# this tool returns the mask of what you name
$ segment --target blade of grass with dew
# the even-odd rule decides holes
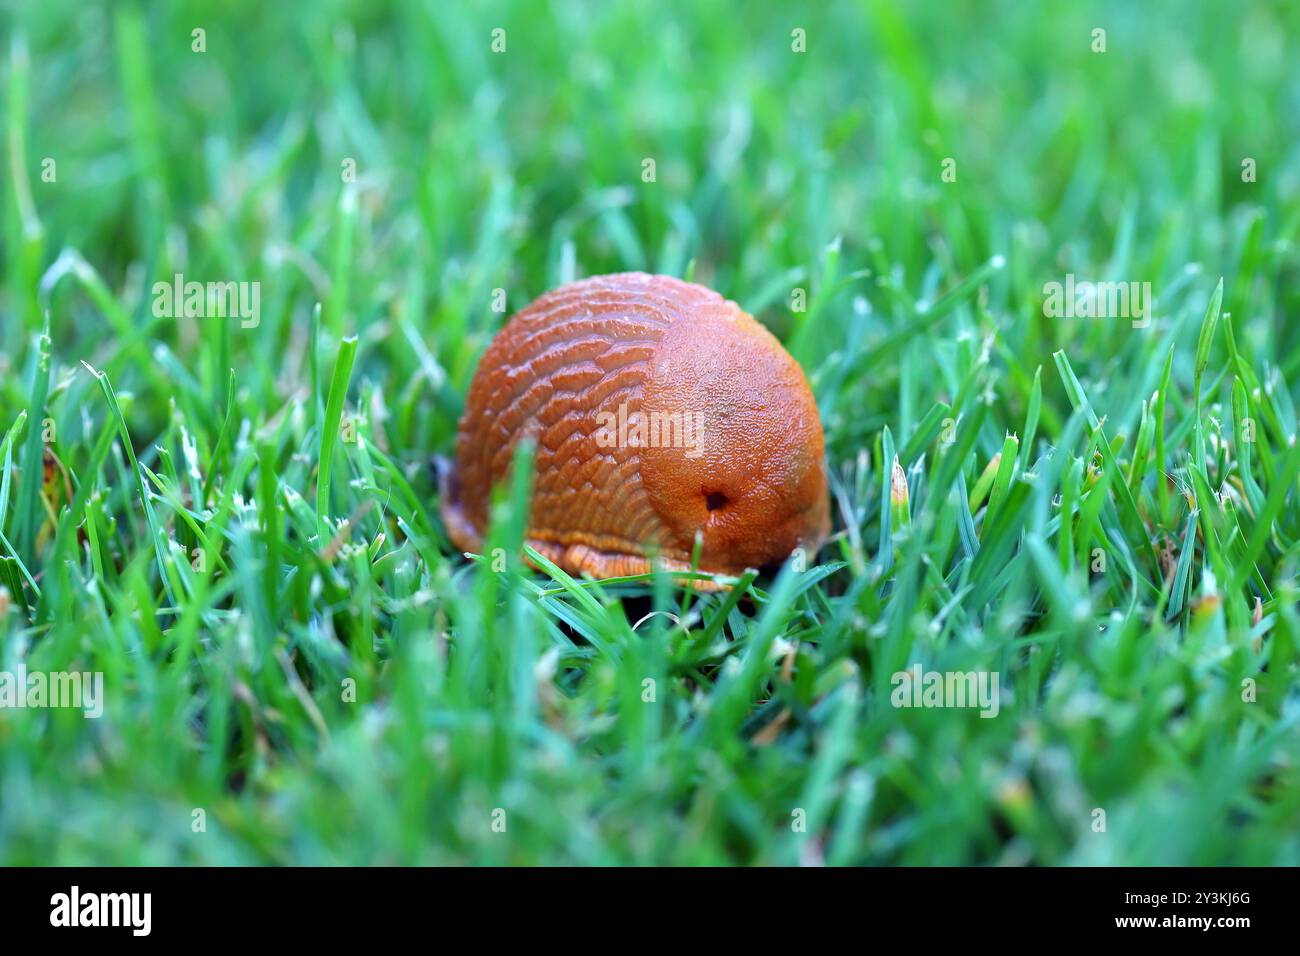
[[[330,538],[325,520],[330,508],[330,493],[335,451],[338,441],[344,404],[358,345],[357,337],[353,336],[342,339],[337,354],[319,439],[316,511],[320,539],[322,543]]]

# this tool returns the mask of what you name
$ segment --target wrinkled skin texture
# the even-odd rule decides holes
[[[830,531],[823,434],[814,398],[801,369],[774,336],[732,302],[707,289],[669,277],[630,273],[589,278],[547,293],[512,318],[488,347],[472,380],[457,440],[455,470],[444,484],[442,514],[453,543],[465,551],[481,552],[491,488],[506,479],[515,445],[527,435],[536,441],[535,480],[527,543],[570,573],[606,577],[647,572],[651,553],[668,569],[689,570],[697,531],[702,535],[700,570],[728,575],[778,563],[802,546],[811,559]]]

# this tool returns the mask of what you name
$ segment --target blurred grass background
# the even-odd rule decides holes
[[[515,862],[1300,863],[1296,691],[1294,381],[1300,369],[1296,236],[1300,223],[1300,9],[1278,3],[897,4],[617,3],[24,4],[4,7],[4,296],[0,306],[0,426],[6,439],[3,664],[103,669],[110,689],[105,718],[0,711],[0,858],[6,862]],[[695,602],[692,632],[631,630],[617,595],[673,607],[660,581],[600,593],[515,572],[502,582],[468,569],[441,537],[428,457],[448,451],[476,359],[507,316],[491,310],[493,289],[505,289],[510,312],[571,277],[631,269],[688,275],[734,298],[782,337],[810,375],[824,416],[841,535],[814,576],[766,582],[738,608],[712,596]],[[996,668],[1016,691],[998,719],[889,708],[888,675],[913,660],[935,668]],[[1160,304],[1153,324],[1044,317],[1042,285],[1067,275],[1151,283]],[[262,324],[154,317],[150,287],[180,271],[187,279],[260,282]],[[360,422],[361,447],[339,450],[325,527],[312,515],[332,376],[357,336],[344,413]],[[1202,408],[1195,347],[1218,277],[1234,340],[1214,339]],[[913,485],[910,540],[884,521],[894,442]],[[70,476],[35,491],[32,428],[49,416],[58,429],[50,450]],[[1234,441],[1233,382],[1265,434],[1253,462]],[[1107,432],[1093,433],[1053,358],[1062,349]],[[1089,576],[1090,546],[1105,541],[1131,572]],[[1261,504],[1278,497],[1254,561],[1238,561]],[[985,560],[955,545],[959,486]],[[937,421],[950,415],[966,429],[951,455],[936,448]],[[215,555],[203,572],[171,559],[168,541]],[[1202,494],[1235,478],[1246,504],[1235,510]],[[1167,546],[1190,557],[1178,577],[1146,552]],[[1060,511],[1078,501],[1079,534],[1062,542]],[[502,511],[501,541],[518,532],[519,497]],[[1246,675],[1270,688],[1255,705],[1238,699]],[[661,682],[657,708],[638,703],[645,674]],[[49,313],[49,378],[43,391],[39,340]],[[1198,470],[1193,444],[1205,429],[1212,461]],[[1168,437],[1155,422],[1154,390],[1168,403]],[[488,825],[496,807],[509,812],[508,837]],[[1191,604],[1229,591],[1197,621]],[[1108,475],[1087,506],[1085,475]],[[1100,461],[1113,438],[1123,475]],[[792,809],[807,810],[807,832],[791,832]],[[807,289],[808,311],[791,311],[793,289]],[[1123,509],[1131,487],[1143,526]]]

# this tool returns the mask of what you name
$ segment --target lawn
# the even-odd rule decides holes
[[[0,706],[0,864],[1300,864],[1300,449],[1295,401],[1300,380],[1300,8],[1293,3],[743,3],[51,3],[8,8],[0,21],[3,232],[0,243],[0,674],[101,674],[103,711]],[[504,572],[456,552],[440,523],[434,457],[449,455],[476,360],[512,312],[570,279],[631,269],[689,277],[737,301],[779,337],[810,378],[825,428],[834,536],[816,557],[703,594],[665,574],[598,583],[508,560]],[[996,710],[897,706],[899,672],[996,676]],[[499,494],[490,543],[518,555],[528,503],[524,466]],[[192,315],[185,283],[234,283],[233,315]]]

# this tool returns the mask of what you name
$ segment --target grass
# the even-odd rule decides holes
[[[6,13],[0,391],[0,670],[103,672],[106,713],[95,721],[69,710],[0,710],[0,863],[1300,864],[1299,453],[1295,399],[1300,366],[1298,82],[1284,43],[1300,29],[1294,4],[951,5],[870,1],[789,11],[785,5],[375,4],[41,4]],[[689,275],[739,301],[783,339],[811,377],[826,428],[836,536],[814,563],[701,596],[664,577],[599,583],[463,559],[442,532],[431,456],[448,454],[475,361],[506,316],[492,307],[499,288],[513,311],[566,278],[626,269]],[[892,675],[918,663],[927,671],[996,671],[1003,687],[999,714],[891,706]],[[1067,276],[1150,283],[1158,303],[1149,321],[1048,316],[1045,284]],[[155,316],[153,283],[186,279],[260,283],[260,321]],[[490,544],[519,553],[528,479],[526,459],[499,497]]]

